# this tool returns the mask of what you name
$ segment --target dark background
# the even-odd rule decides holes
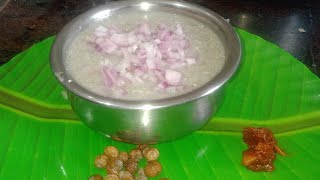
[[[251,0],[247,1],[243,0],[187,0],[211,9],[229,20],[233,26],[245,29],[249,32],[256,34],[267,40],[276,44],[290,53],[306,65],[316,74],[320,77],[320,0]],[[31,45],[57,33],[66,23],[79,14],[93,7],[109,1],[110,0],[10,0],[0,0],[0,65],[5,63],[18,53],[31,46]],[[299,32],[304,30],[306,32]]]

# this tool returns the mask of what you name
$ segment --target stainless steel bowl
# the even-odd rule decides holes
[[[74,111],[85,124],[91,128],[107,136],[117,140],[133,143],[156,143],[175,139],[193,132],[202,127],[216,111],[221,101],[223,88],[225,84],[235,72],[239,64],[241,53],[241,48],[239,39],[232,27],[219,15],[210,10],[187,2],[166,0],[144,1],[128,0],[109,3],[91,10],[79,16],[66,25],[57,36],[51,50],[50,60],[52,69],[59,82],[68,90],[70,102]],[[136,101],[122,100],[106,97],[102,97],[87,90],[75,82],[66,70],[65,63],[65,51],[72,38],[93,22],[108,18],[119,13],[123,13],[129,9],[148,13],[148,11],[162,11],[179,14],[193,18],[203,23],[214,30],[220,37],[226,51],[226,62],[221,72],[211,80],[203,86],[189,93],[175,97],[157,100],[143,101]]]

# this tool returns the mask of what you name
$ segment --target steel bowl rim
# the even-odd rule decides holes
[[[123,1],[110,2],[92,9],[81,14],[75,18],[66,25],[63,28],[56,37],[51,48],[50,59],[50,65],[56,78],[62,85],[65,88],[70,92],[75,95],[83,98],[94,103],[97,103],[109,107],[124,109],[129,109],[148,110],[172,106],[182,104],[193,101],[213,93],[228,81],[236,71],[240,63],[242,52],[240,38],[229,23],[224,20],[224,18],[211,10],[198,5],[182,1],[168,0],[121,0]],[[139,6],[143,3],[149,3],[152,5],[160,5],[158,4],[173,6],[181,8],[181,7],[188,8],[216,18],[228,28],[232,37],[236,42],[235,46],[237,50],[235,62],[227,69],[223,67],[222,71],[215,77],[204,85],[190,92],[177,96],[162,99],[150,100],[124,100],[98,95],[84,88],[71,79],[73,78],[66,73],[66,69],[62,64],[62,57],[57,57],[59,51],[60,45],[65,43],[65,39],[63,38],[69,30],[73,28],[74,24],[80,21],[88,16],[100,11],[115,7],[119,9],[129,6]],[[57,65],[57,60],[60,61]]]

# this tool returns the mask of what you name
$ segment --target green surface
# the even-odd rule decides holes
[[[160,160],[164,166],[161,177],[168,177],[174,180],[179,179],[320,179],[317,162],[320,162],[320,146],[317,142],[320,138],[320,79],[313,74],[301,63],[280,48],[256,36],[241,30],[237,29],[243,45],[243,56],[240,69],[228,85],[224,102],[214,118],[203,128],[189,136],[170,142],[157,145],[161,153]],[[93,132],[77,120],[63,96],[64,90],[57,82],[50,71],[48,57],[53,38],[48,39],[21,53],[0,68],[0,179],[86,179],[91,173],[105,173],[93,167],[94,157],[101,152],[105,146],[112,144],[117,146],[122,150],[129,150],[133,145],[113,141]],[[287,157],[278,156],[275,164],[276,170],[271,173],[254,173],[241,166],[241,152],[247,147],[242,142],[241,129],[246,126],[265,126],[271,128],[276,134],[280,146],[288,153]]]

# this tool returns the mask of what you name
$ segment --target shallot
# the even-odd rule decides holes
[[[95,29],[93,36],[89,38],[90,42],[89,44],[93,45],[98,52],[109,55],[105,57],[116,57],[119,59],[117,63],[109,63],[110,59],[106,58],[102,64],[102,72],[104,84],[108,88],[114,87],[120,89],[125,92],[124,88],[127,83],[132,83],[141,84],[147,81],[155,82],[154,87],[164,89],[182,87],[184,78],[182,68],[189,67],[197,63],[196,59],[190,55],[191,53],[187,51],[190,47],[190,44],[180,24],[173,28],[164,24],[160,24],[153,29],[149,23],[143,23],[135,27],[132,31],[125,32],[114,26],[107,27],[101,26]]]

